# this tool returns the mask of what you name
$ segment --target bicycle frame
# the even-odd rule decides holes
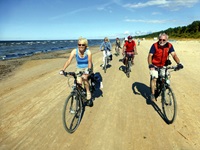
[[[120,53],[120,49],[119,46],[116,46],[115,49],[116,55],[117,57]]]
[[[167,71],[170,69],[174,69],[172,70],[176,71],[176,67],[171,66],[173,67],[168,67],[158,68],[158,70],[159,76],[156,82],[155,98],[161,96],[161,99],[162,107],[165,118],[164,118],[167,123],[169,124],[173,123],[176,117],[177,111],[177,107],[175,95],[172,90],[169,83],[170,72]]]
[[[156,86],[157,90],[159,90],[156,96],[157,97],[161,95],[159,94],[163,91],[165,91],[166,87],[169,87],[170,86],[169,82],[170,72],[167,71],[170,69],[175,69],[175,67],[167,67],[165,68],[157,68],[158,70],[158,78],[156,82]]]
[[[78,127],[80,123],[84,110],[84,104],[87,100],[86,99],[86,92],[85,88],[82,87],[77,81],[77,76],[75,72],[63,72],[64,76],[68,77],[66,76],[68,75],[73,76],[74,80],[71,93],[69,95],[66,100],[64,104],[63,115],[63,123],[65,130],[69,133],[73,133]],[[84,73],[80,73],[81,76]],[[89,79],[92,80],[92,78]]]
[[[124,57],[127,57],[126,72],[127,77],[130,77],[131,67],[132,55],[129,54]]]
[[[81,96],[81,100],[84,102],[87,101],[86,98],[86,89],[82,87],[82,85],[77,82],[77,76],[75,72],[64,72],[64,76],[70,75],[73,76],[74,80],[74,85],[73,85],[71,93],[78,93],[79,96]],[[93,92],[93,88],[92,83],[94,79],[92,79],[92,76],[93,72],[88,78],[89,85],[89,89],[92,89],[89,91]],[[79,72],[80,75],[84,74],[82,73],[84,72]],[[91,84],[90,82],[91,79]]]
[[[104,68],[104,73],[106,73],[108,61],[110,60],[108,60],[109,56],[107,56],[107,51],[105,51],[105,55],[106,55],[104,59],[104,66],[103,70]]]

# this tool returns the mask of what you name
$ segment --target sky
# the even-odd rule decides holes
[[[200,0],[0,0],[0,40],[64,40],[77,39],[81,36],[90,39],[103,39],[104,37],[113,38],[117,37],[122,38],[126,37],[129,35],[142,35],[181,26],[186,26],[190,24],[194,21],[200,20]]]

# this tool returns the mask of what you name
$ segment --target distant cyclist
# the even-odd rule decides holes
[[[116,38],[115,49],[117,54],[119,54],[120,50],[121,48],[122,50],[120,40],[119,38]]]
[[[140,39],[138,37],[137,43],[138,41],[138,47],[140,44]]]
[[[78,39],[78,43],[77,48],[76,48],[72,50],[68,60],[66,62],[60,72],[60,74],[63,74],[63,71],[69,66],[72,61],[72,60],[75,56],[77,64],[76,69],[76,73],[82,72],[85,73],[81,76],[78,76],[77,81],[78,79],[78,83],[82,84],[83,81],[87,94],[87,105],[91,105],[92,101],[91,100],[91,93],[89,89],[89,85],[88,78],[90,74],[92,71],[92,56],[91,52],[88,48],[88,40],[82,37]]]
[[[125,42],[123,46],[123,53],[121,53],[125,56],[124,60],[125,58],[124,64],[127,65],[128,59],[128,57],[126,56],[131,55],[132,59],[131,63],[134,64],[134,55],[138,54],[137,53],[136,44],[132,37],[133,36],[128,36],[128,40],[126,41]]]
[[[112,60],[112,56],[111,49],[112,51],[112,46],[108,38],[106,37],[105,37],[103,42],[102,42],[100,46],[100,50],[103,51],[103,63],[102,67],[104,67],[104,65],[105,57],[109,56],[110,58],[110,60]]]
[[[150,74],[152,78],[151,83],[151,90],[152,88],[151,95],[151,100],[154,101],[156,100],[154,94],[156,86],[156,81],[158,77],[158,72],[157,68],[161,68],[170,64],[170,63],[168,58],[170,53],[176,63],[178,64],[177,67],[177,69],[179,69],[183,68],[183,65],[181,64],[179,59],[171,43],[168,42],[168,35],[164,33],[160,33],[159,36],[159,41],[153,44],[150,49],[148,57],[148,63],[150,71]]]

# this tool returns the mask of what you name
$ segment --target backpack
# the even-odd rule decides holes
[[[93,74],[91,78],[93,85],[96,91],[97,90],[101,88],[102,81],[102,77],[100,73],[99,72],[95,72],[97,73]]]

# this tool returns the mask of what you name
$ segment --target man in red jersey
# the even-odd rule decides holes
[[[128,55],[131,55],[132,59],[132,64],[135,64],[133,63],[134,57],[134,55],[138,54],[137,53],[136,44],[134,40],[133,41],[132,36],[128,36],[128,41],[125,42],[123,46],[123,50],[122,55],[126,54],[125,55],[125,60],[124,64],[127,65],[128,59]]]
[[[150,71],[151,79],[151,91],[151,100],[153,101],[157,100],[155,99],[155,95],[156,81],[158,77],[158,72],[157,68],[161,68],[164,66],[166,66],[170,64],[166,62],[169,62],[169,54],[171,54],[171,55],[176,63],[177,63],[177,69],[182,69],[183,67],[183,65],[181,64],[179,59],[175,52],[175,51],[171,43],[168,42],[168,35],[164,33],[160,33],[159,36],[159,41],[155,43],[152,45],[147,59],[148,59],[148,63]]]

